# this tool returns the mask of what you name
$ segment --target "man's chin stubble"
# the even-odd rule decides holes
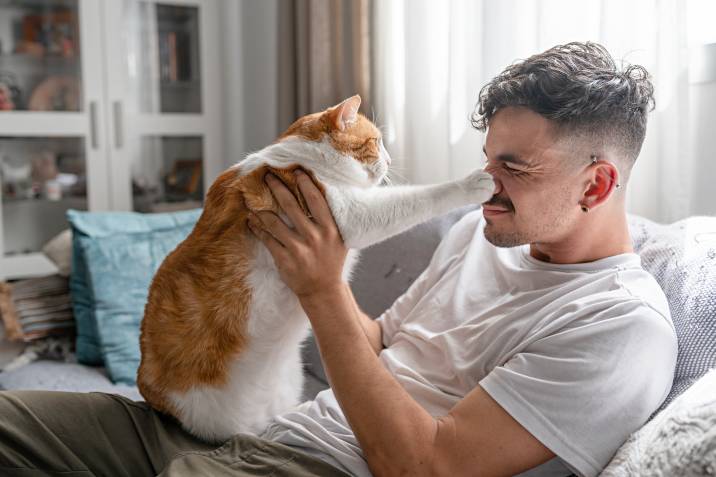
[[[510,233],[491,233],[489,230],[490,225],[486,224],[484,231],[484,233],[486,240],[496,247],[509,248],[519,246],[529,242],[523,239],[519,234],[514,232]]]

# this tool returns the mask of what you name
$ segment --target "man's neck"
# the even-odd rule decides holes
[[[560,264],[585,263],[620,254],[633,252],[632,244],[625,213],[609,213],[605,210],[601,214],[595,213],[587,218],[578,226],[576,231],[564,239],[553,243],[530,243],[530,255],[539,260],[547,262]]]

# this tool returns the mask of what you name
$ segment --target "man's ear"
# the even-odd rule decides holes
[[[607,201],[614,191],[619,183],[619,171],[613,163],[605,160],[600,160],[592,165],[591,176],[584,190],[581,204],[586,206],[592,209]]]
[[[361,101],[361,97],[358,95],[354,95],[328,110],[326,114],[332,126],[340,131],[344,131],[347,126],[356,121]]]

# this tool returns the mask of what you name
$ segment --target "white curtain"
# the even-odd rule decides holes
[[[695,153],[693,144],[691,90],[688,75],[687,14],[685,0],[655,0],[534,0],[382,0],[374,4],[374,89],[376,121],[383,126],[386,146],[393,156],[396,171],[409,182],[424,183],[456,178],[483,164],[482,149],[483,135],[471,127],[469,120],[482,86],[509,64],[562,43],[591,40],[604,44],[616,59],[645,66],[652,75],[656,90],[656,110],[650,115],[646,141],[634,168],[628,189],[628,211],[662,222],[668,222],[694,214],[716,213],[716,188],[708,188],[712,205],[695,196],[696,182],[705,180],[699,173],[701,166],[714,160],[714,151]]]

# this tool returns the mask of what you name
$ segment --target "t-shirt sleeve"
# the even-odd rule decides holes
[[[578,475],[595,476],[607,465],[616,451],[632,432],[641,427],[664,400],[671,387],[676,362],[677,342],[670,320],[639,300],[629,300],[613,305],[597,313],[577,319],[564,329],[535,341],[509,359],[506,363],[493,369],[479,384],[514,418],[536,438],[555,453]]]
[[[452,260],[457,259],[465,250],[474,236],[475,231],[479,223],[481,211],[477,210],[467,214],[452,227],[435,250],[429,264],[426,268],[403,294],[384,312],[375,321],[381,325],[383,346],[389,347],[402,321],[413,309],[430,288],[438,281]]]

